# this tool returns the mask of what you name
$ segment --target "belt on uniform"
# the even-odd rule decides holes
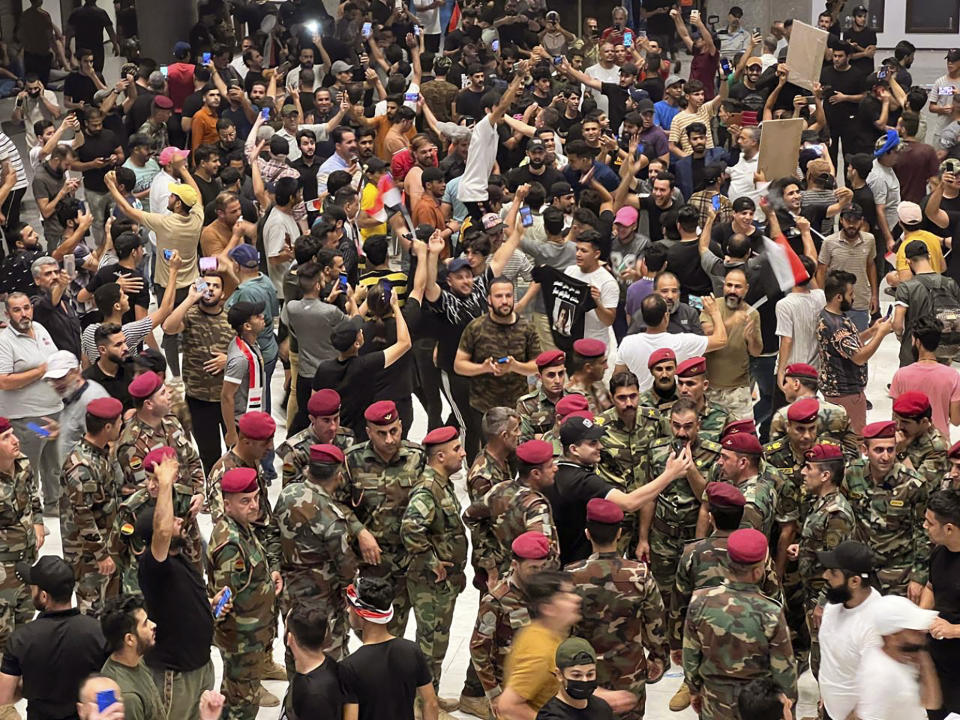
[[[695,535],[695,531],[688,531],[685,526],[680,524],[672,526],[668,524],[660,518],[654,517],[652,527],[662,534],[672,538],[677,538],[689,535],[692,537]]]
[[[0,563],[12,562],[16,562],[25,560],[25,550],[17,552],[0,552]]]

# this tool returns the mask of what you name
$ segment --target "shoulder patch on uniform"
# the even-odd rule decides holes
[[[132,469],[136,470],[142,468],[142,458],[134,457],[129,460],[129,464]]]
[[[700,439],[699,443],[702,448],[710,451],[719,453],[722,449],[722,445],[715,441],[707,439]]]
[[[655,420],[660,420],[660,413],[657,409],[650,407],[642,406],[637,409],[646,417]]]
[[[782,441],[777,440],[767,443],[764,447],[764,452],[773,452],[779,450],[783,445]]]
[[[890,500],[889,504],[893,507],[903,507],[905,503],[901,500]]]
[[[122,535],[129,536],[133,535],[135,529],[133,525],[129,522],[121,524],[120,532]]]
[[[234,562],[234,571],[238,572],[242,572],[245,568],[245,562],[243,556],[238,556]]]
[[[604,417],[601,415],[597,415],[599,416],[595,416],[593,422],[597,425],[604,425],[606,421]]]

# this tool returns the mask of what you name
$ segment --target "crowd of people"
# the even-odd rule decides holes
[[[197,25],[162,58],[139,57],[134,3],[118,1],[118,29],[94,0],[73,11],[62,31],[37,0],[19,18],[13,123],[23,124],[27,153],[0,132],[0,290],[5,318],[0,341],[0,716],[13,718],[22,697],[30,720],[252,719],[266,706],[288,719],[433,720],[453,712],[501,720],[643,718],[647,689],[675,665],[684,677],[668,708],[715,720],[792,718],[800,675],[810,669],[819,686],[821,718],[942,720],[960,707],[960,443],[950,445],[950,426],[960,424],[960,256],[950,252],[960,221],[960,48],[946,52],[946,72],[928,92],[910,77],[915,48],[905,40],[882,59],[864,7],[831,2],[814,23],[829,35],[819,82],[790,81],[791,19],[760,30],[735,6],[721,23],[667,0],[591,9],[577,32],[542,0],[347,0],[332,17],[316,0],[276,3],[204,0]],[[439,696],[454,609],[470,581],[480,595],[460,697]],[[800,150],[784,177],[767,177],[758,161],[766,124],[801,118]],[[899,368],[888,376],[893,417],[877,417],[865,392],[879,347],[899,342]],[[40,552],[58,521],[63,553]],[[282,701],[260,683],[288,682]],[[105,60],[105,36],[126,62]],[[223,659],[219,693],[210,648]],[[413,615],[416,641],[403,639]]]

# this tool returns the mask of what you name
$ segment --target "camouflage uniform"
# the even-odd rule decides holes
[[[387,625],[392,634],[403,637],[411,606],[406,583],[406,573],[410,560],[401,537],[401,523],[412,490],[424,466],[424,451],[417,443],[403,441],[396,455],[387,463],[368,442],[352,446],[346,454],[346,464],[349,474],[349,490],[341,490],[361,523],[375,537],[381,550],[381,564],[374,566],[361,564],[360,573],[365,576],[377,576],[389,578],[394,583],[395,593],[393,605],[395,618]]]
[[[589,411],[595,415],[599,415],[614,406],[605,382],[598,381],[585,385],[577,381],[573,378],[570,378],[565,387],[565,394],[578,393],[587,397]]]
[[[154,428],[135,415],[125,423],[116,445],[117,458],[123,471],[123,484],[122,493],[125,498],[145,486],[145,472],[142,466],[142,461],[150,451],[163,446],[175,448],[182,478],[189,477],[189,484],[192,485],[194,494],[202,494],[204,490],[204,472],[199,456],[188,434],[175,416],[167,415],[161,421],[160,428]]]
[[[639,405],[642,407],[648,407],[656,409],[662,414],[668,414],[673,405],[678,398],[675,388],[673,393],[665,398],[661,396],[652,388],[641,393],[639,397]]]
[[[832,550],[843,541],[851,539],[855,531],[856,521],[849,503],[839,491],[834,490],[814,501],[811,511],[804,521],[799,540],[798,566],[804,589],[806,617],[811,640],[811,652],[810,663],[813,674],[817,678],[820,664],[820,653],[817,629],[812,620],[815,608],[823,600],[820,596],[826,583],[822,576],[825,569],[818,560],[817,551]]]
[[[0,651],[5,650],[7,639],[16,627],[32,620],[36,611],[33,605],[29,589],[17,576],[15,566],[20,561],[33,565],[37,558],[37,538],[34,525],[43,525],[42,504],[38,491],[38,484],[27,456],[21,455],[15,459],[11,475],[0,471],[0,546]]]
[[[588,559],[569,564],[565,570],[571,574],[575,592],[582,598],[581,618],[571,634],[589,639],[597,654],[597,679],[601,687],[614,690],[625,690],[638,697],[638,704],[633,710],[618,716],[627,720],[636,720],[643,717],[645,705],[645,684],[647,676],[647,660],[644,656],[644,647],[648,651],[650,659],[659,662],[664,671],[669,666],[669,650],[665,624],[665,611],[658,588],[645,564],[620,557],[614,552],[594,553]]]
[[[550,503],[544,495],[516,480],[509,479],[498,483],[480,500],[472,504],[464,511],[463,519],[475,541],[473,554],[475,565],[489,576],[491,570],[495,568],[499,577],[506,576],[512,561],[512,543],[520,534],[530,531],[540,532],[547,537],[550,543],[550,553],[548,557],[555,567],[559,567],[559,547]]]
[[[225,697],[224,717],[234,720],[254,720],[259,710],[260,677],[264,654],[269,653],[273,640],[276,622],[274,584],[271,578],[272,565],[252,526],[246,527],[223,514],[214,524],[207,552],[209,593],[214,594],[225,585],[232,590],[233,609],[215,624],[214,644],[220,649],[223,660],[222,692]]]
[[[719,443],[720,434],[725,426],[738,418],[728,412],[722,407],[712,402],[705,400],[705,406],[699,417],[699,425],[698,436],[701,441],[708,440]],[[670,434],[669,413],[661,418],[664,425],[664,434]]]
[[[683,664],[685,680],[691,692],[701,694],[702,703],[701,720],[740,720],[736,702],[739,690],[752,679],[770,677],[787,697],[795,700],[797,696],[797,673],[789,632],[780,604],[759,592],[756,586],[748,583],[727,581],[716,587],[694,591],[688,610],[683,635]]]
[[[99,615],[108,596],[115,594],[116,587],[109,588],[111,577],[99,573],[97,563],[110,557],[107,542],[117,508],[117,499],[122,482],[121,468],[108,448],[98,448],[84,437],[76,444],[64,463],[61,477],[60,518],[64,559],[72,566],[78,583],[76,589],[78,606],[83,613]]]
[[[281,553],[279,539],[268,498],[268,489],[259,463],[249,466],[232,450],[228,450],[226,454],[220,458],[211,470],[208,480],[209,487],[208,496],[211,518],[215,522],[223,516],[223,501],[221,489],[221,479],[227,471],[238,467],[251,467],[257,471],[257,483],[259,490],[259,514],[251,526],[258,539],[266,552],[272,567],[278,567]]]
[[[324,652],[339,660],[345,655],[348,635],[347,615],[344,591],[355,575],[359,562],[350,542],[363,528],[351,511],[336,501],[328,491],[317,483],[308,480],[293,483],[282,490],[274,508],[274,521],[278,529],[282,551],[280,571],[284,581],[284,589],[281,602],[285,613],[299,597],[311,597],[326,611],[328,635],[323,647]]]
[[[651,571],[659,588],[664,606],[669,604],[676,578],[677,567],[685,544],[696,537],[696,527],[700,509],[700,504],[686,477],[680,477],[667,485],[657,498],[652,523],[649,531],[650,561]],[[719,458],[721,447],[718,443],[698,437],[698,442],[692,449],[693,458],[697,469],[704,475]],[[673,436],[657,440],[650,449],[650,462],[648,474],[651,480],[663,473],[673,449]]]
[[[881,593],[906,596],[908,583],[912,580],[924,586],[927,582],[930,548],[928,538],[923,526],[928,494],[926,481],[916,472],[896,463],[889,474],[880,482],[875,482],[870,476],[868,460],[861,459],[849,464],[845,472],[842,491],[850,503],[857,522],[856,539],[870,547],[873,551]]]
[[[938,488],[944,477],[950,471],[950,463],[946,455],[950,445],[939,430],[933,427],[929,432],[921,434],[914,438],[904,451],[898,451],[897,460],[902,463],[909,459],[913,469],[925,479],[929,493]]]
[[[472,503],[479,502],[496,485],[514,478],[514,473],[508,465],[503,464],[489,453],[485,446],[474,460],[467,474],[466,484],[469,498]],[[474,569],[474,586],[483,592],[487,587],[487,569],[490,565],[489,561],[485,562],[482,553],[482,548],[491,546],[494,540],[489,525],[482,523],[471,523],[470,528],[473,551],[471,555],[471,563]]]
[[[560,442],[558,428],[552,428],[552,429],[544,433],[540,439],[544,441],[552,444],[555,458],[563,455],[563,448]]]
[[[761,463],[757,474],[738,483],[732,483],[739,489],[746,499],[743,516],[740,527],[756,529],[769,538],[771,534],[777,507],[776,488],[782,485],[778,471],[767,464]],[[705,491],[701,502],[708,503]]]
[[[842,447],[845,458],[849,461],[860,457],[860,436],[852,430],[846,410],[841,406],[828,402],[821,398],[817,398],[819,405],[817,428],[818,437],[824,436]],[[787,414],[789,404],[777,410],[772,419],[769,434],[770,441],[782,439],[786,432]]]
[[[544,392],[541,386],[536,390],[523,396],[517,401],[516,408],[521,417],[521,442],[536,438],[554,427],[556,420],[555,408],[556,402],[550,399]],[[565,390],[561,393],[561,398],[569,392]]]
[[[407,574],[407,588],[416,619],[418,644],[429,662],[435,688],[439,688],[442,662],[449,642],[449,631],[457,595],[465,588],[465,566],[467,558],[467,541],[465,529],[460,518],[461,509],[451,480],[442,476],[433,468],[428,466],[423,471],[417,485],[413,489],[401,525],[401,537],[411,560]],[[436,573],[446,567],[446,578],[438,582]]]
[[[182,427],[188,434],[192,434],[193,430],[192,423],[192,417],[186,399],[186,390],[185,383],[182,377],[166,379],[164,383],[168,391],[170,400],[170,415],[177,419],[180,423]]]
[[[476,623],[470,642],[470,653],[473,666],[488,699],[492,700],[502,693],[503,687],[505,662],[515,633],[530,623],[528,600],[524,591],[517,584],[511,572],[501,579],[490,591],[482,596]]]
[[[717,587],[730,579],[727,563],[727,543],[731,531],[717,531],[708,537],[688,543],[685,547],[677,568],[676,579],[670,603],[668,618],[671,650],[682,650],[682,634],[686,613],[693,592],[705,588]],[[780,601],[781,595],[780,585],[771,559],[768,555],[765,565],[765,575],[759,586],[762,594]]]
[[[286,487],[289,483],[303,481],[306,469],[309,463],[309,450],[311,445],[321,443],[311,426],[288,438],[276,449],[276,455],[282,460],[282,487]],[[345,452],[355,443],[355,435],[351,429],[341,426],[337,431],[332,443]]]

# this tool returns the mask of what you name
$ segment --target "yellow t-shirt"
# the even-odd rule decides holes
[[[944,273],[946,266],[942,251],[941,238],[927,231],[918,230],[904,234],[896,254],[896,271],[910,270],[905,255],[905,249],[908,243],[914,240],[920,240],[927,246],[932,268],[939,273]]]
[[[514,639],[505,663],[505,687],[510,687],[526,700],[533,709],[538,710],[544,705],[558,692],[560,685],[555,675],[556,667],[555,657],[557,649],[565,637],[555,633],[538,622],[534,621],[520,631]]]
[[[364,212],[374,207],[379,193],[377,187],[372,183],[367,183],[364,187],[361,194],[360,203],[361,212]],[[364,228],[360,228],[360,233],[363,240],[367,240],[370,236],[380,234],[387,235],[387,223],[382,223],[378,225]]]

